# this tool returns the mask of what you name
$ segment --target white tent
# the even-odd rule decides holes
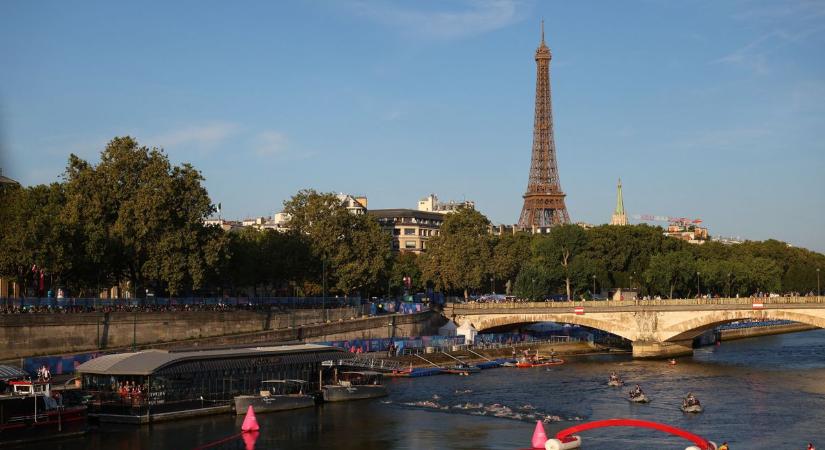
[[[438,335],[443,336],[456,336],[456,331],[458,327],[453,320],[449,320],[447,323],[438,329]]]
[[[457,328],[456,333],[457,336],[465,336],[465,344],[473,344],[477,333],[476,329],[468,319],[462,325]]]

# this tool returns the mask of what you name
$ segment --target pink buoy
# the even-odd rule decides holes
[[[241,429],[243,432],[247,432],[258,431],[259,427],[252,405],[249,405],[248,409],[243,421]]]
[[[544,449],[547,438],[542,422],[538,419],[536,425],[531,442],[532,448],[537,449]]]
[[[258,439],[259,433],[256,431],[252,431],[248,432],[242,433],[242,438],[244,445],[245,450],[254,450],[256,441]]]

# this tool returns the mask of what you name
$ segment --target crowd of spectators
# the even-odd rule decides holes
[[[565,295],[558,295],[538,300],[514,296],[496,295],[484,295],[466,299],[462,298],[454,298],[453,301],[459,303],[513,303],[567,301]],[[757,291],[751,295],[743,298],[769,298],[792,297],[817,297],[816,291],[811,291],[804,293],[794,291],[781,293]],[[709,299],[726,298],[726,296],[718,293],[705,293],[700,295],[696,295],[694,298],[698,299],[700,298]],[[639,300],[660,300],[665,299],[659,295],[646,295],[638,297]],[[575,301],[588,300],[608,300],[603,296],[595,298],[579,296]],[[734,298],[740,298],[740,294],[736,294]]]
[[[361,301],[343,300],[332,298],[324,302],[319,302],[314,299],[306,301],[273,302],[269,301],[247,301],[217,302],[211,301],[163,302],[131,302],[125,299],[121,300],[108,300],[98,303],[84,299],[83,304],[44,302],[38,305],[36,300],[28,301],[0,300],[0,314],[65,314],[88,313],[111,313],[115,312],[138,313],[166,312],[215,311],[264,311],[285,312],[301,309],[315,309],[319,308],[334,309],[358,305]]]

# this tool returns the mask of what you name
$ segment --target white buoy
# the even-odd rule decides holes
[[[575,436],[571,436],[571,440],[567,442],[563,442],[557,439],[550,439],[546,441],[545,446],[545,450],[566,450],[577,449],[581,447],[581,438],[577,435],[573,435]]]

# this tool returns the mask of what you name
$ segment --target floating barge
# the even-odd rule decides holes
[[[231,412],[235,396],[257,394],[262,380],[273,379],[316,380],[310,384],[320,390],[321,385],[322,361],[348,359],[349,354],[338,348],[312,344],[289,345],[193,351],[150,350],[101,356],[77,367],[76,371],[81,378],[82,388],[89,397],[89,418],[103,422],[140,424]]]

